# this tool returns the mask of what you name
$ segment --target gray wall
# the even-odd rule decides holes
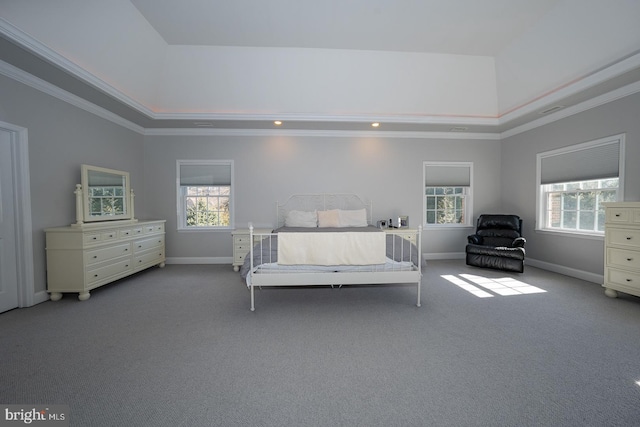
[[[501,184],[503,209],[519,213],[524,219],[524,233],[527,239],[527,257],[547,263],[563,266],[567,268],[602,275],[604,260],[602,238],[584,238],[535,232],[536,164],[536,154],[542,152],[594,140],[615,134],[626,133],[625,180],[624,201],[640,201],[640,170],[637,166],[640,160],[640,94],[636,94],[502,140],[502,167]]]
[[[539,152],[626,132],[626,200],[640,200],[640,170],[634,166],[640,158],[640,93],[500,141],[398,138],[291,136],[143,136],[8,78],[0,76],[0,121],[28,128],[35,281],[35,292],[46,290],[44,228],[71,224],[75,219],[73,189],[80,179],[80,164],[85,163],[129,171],[136,194],[136,216],[141,219],[158,218],[167,219],[167,256],[171,258],[230,258],[232,253],[230,232],[176,232],[176,159],[233,159],[235,163],[236,226],[242,227],[251,221],[258,225],[272,225],[275,219],[275,203],[295,193],[354,192],[373,201],[374,219],[383,219],[403,214],[410,215],[410,226],[417,226],[422,216],[422,161],[474,161],[474,212],[514,212],[524,217],[528,259],[602,275],[603,240],[550,235],[534,232],[535,210],[535,160]],[[423,251],[432,256],[462,253],[470,229],[425,230]]]
[[[146,136],[145,141],[145,176],[148,210],[158,217],[167,219],[167,257],[205,258],[232,257],[231,237],[229,232],[176,232],[176,183],[175,172],[177,159],[234,159],[236,227],[244,227],[251,221],[257,226],[275,225],[275,203],[284,201],[292,194],[305,193],[352,192],[372,201],[374,220],[396,217],[400,214],[410,215],[410,226],[417,227],[422,219],[423,160],[474,161],[475,212],[500,212],[500,142],[483,140],[401,139],[357,137],[302,137],[176,136]],[[463,253],[469,228],[425,231],[423,249],[427,254]]]
[[[75,222],[75,185],[80,182],[80,167],[82,163],[129,171],[133,187],[142,189],[144,181],[142,170],[143,158],[143,139],[141,135],[8,78],[0,76],[0,121],[27,128],[28,138],[34,260],[34,284],[35,292],[45,291],[46,287],[46,265],[44,228],[66,225]],[[136,198],[136,216],[144,215],[145,195]]]

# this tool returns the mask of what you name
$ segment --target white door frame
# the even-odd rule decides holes
[[[15,216],[15,227],[18,291],[18,307],[28,307],[47,300],[41,296],[35,302],[33,246],[33,235],[31,209],[30,180],[28,150],[28,129],[0,121],[0,129],[11,133],[10,140],[13,169],[13,185]]]

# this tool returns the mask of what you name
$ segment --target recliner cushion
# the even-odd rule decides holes
[[[519,260],[523,260],[525,257],[525,250],[522,248],[496,247],[493,247],[481,245],[468,244],[466,247],[466,253],[469,254],[482,255],[498,257],[510,258]]]

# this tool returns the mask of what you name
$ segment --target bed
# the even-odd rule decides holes
[[[277,227],[271,233],[255,233],[253,224],[249,224],[250,242],[257,242],[250,250],[239,272],[250,290],[251,311],[255,311],[255,288],[289,286],[327,286],[397,284],[415,284],[417,292],[417,307],[421,306],[421,294],[422,260],[421,249],[422,227],[412,230],[400,228],[379,229],[373,226],[371,204],[352,194],[314,194],[291,196],[284,204],[276,203]]]

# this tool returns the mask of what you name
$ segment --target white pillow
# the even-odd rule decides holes
[[[306,227],[308,228],[317,227],[317,222],[318,220],[316,211],[309,212],[292,210],[287,213],[285,219],[285,226],[290,227]]]
[[[339,210],[339,227],[364,227],[368,226],[366,209],[360,209],[358,210]]]
[[[339,211],[336,209],[332,210],[320,211],[317,212],[318,220],[318,227],[340,227]]]

